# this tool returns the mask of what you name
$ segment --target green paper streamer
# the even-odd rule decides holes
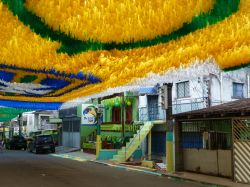
[[[12,115],[16,115],[15,116],[24,112],[27,112],[32,110],[22,109],[14,108],[4,107],[0,107],[0,114]]]
[[[227,68],[223,70],[226,72],[232,71],[236,70],[247,67],[250,67],[250,61],[249,63],[240,65],[238,66]]]
[[[8,5],[10,11],[12,11],[14,15],[17,15],[20,21],[31,28],[34,32],[38,34],[42,37],[50,40],[57,41],[61,42],[62,44],[60,48],[57,52],[67,53],[68,55],[72,55],[86,51],[93,50],[91,51],[102,50],[110,50],[115,49],[124,50],[142,47],[146,47],[151,46],[162,43],[166,43],[172,40],[175,40],[199,29],[205,28],[206,26],[211,25],[223,20],[237,11],[239,6],[240,0],[216,0],[214,7],[211,11],[207,13],[203,13],[198,16],[193,18],[192,22],[184,24],[182,28],[168,35],[162,35],[158,36],[151,40],[144,40],[135,42],[123,43],[105,43],[97,41],[82,41],[71,37],[59,31],[54,31],[47,25],[42,22],[41,18],[37,16],[25,7],[25,0],[1,0],[4,4]]]

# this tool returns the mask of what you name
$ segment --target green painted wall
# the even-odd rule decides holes
[[[81,146],[82,144],[82,143],[88,141],[89,139],[89,135],[95,131],[96,129],[96,127],[90,126],[81,126],[80,128],[81,142]],[[131,104],[132,104],[132,115],[133,121],[137,121],[138,119],[138,97],[134,97]],[[112,107],[108,107],[110,108],[105,108],[104,113],[104,122],[111,122],[112,118]],[[103,136],[111,136],[122,137],[122,133],[120,132],[108,132],[102,131],[101,134]],[[81,117],[82,107],[82,105],[78,105],[80,106],[77,106],[77,116],[80,117]],[[129,137],[133,136],[133,132],[126,132],[125,135],[125,137]],[[86,102],[84,103],[88,104],[89,102],[89,104],[93,103],[97,104],[97,100]],[[132,95],[130,94],[126,94],[130,96]],[[127,113],[123,113],[125,114]],[[125,116],[127,115],[123,115]]]
[[[97,160],[108,160],[112,159],[114,155],[115,155],[119,152],[118,151],[117,149],[101,149],[100,151],[99,158],[98,156]]]
[[[138,121],[139,119],[138,110],[139,112],[138,107],[138,97],[135,98],[137,99],[134,99],[132,103],[132,106],[133,110],[132,108],[133,112],[132,114],[133,118],[133,121]]]
[[[96,126],[81,126],[81,134],[80,132],[81,136],[81,140],[84,141],[88,141],[88,136],[96,130]]]
[[[102,131],[101,134],[101,136],[113,136],[111,137],[115,136],[119,138],[123,137],[122,136],[122,133],[120,132],[114,132]],[[133,136],[133,133],[131,132],[126,132],[125,135],[125,137],[129,137]]]
[[[85,126],[81,125],[80,128],[81,144],[82,147],[82,143],[90,140],[90,137],[89,137],[91,133],[94,133],[92,132],[96,131],[96,126]],[[82,114],[82,104],[81,104],[77,106],[77,116],[81,118]],[[97,101],[95,100],[91,101],[90,101],[83,103],[86,104],[97,104]],[[94,139],[97,137],[93,137]]]
[[[113,158],[113,156],[117,154],[118,152],[118,150],[116,149],[101,149],[100,151],[99,158],[98,156],[97,160],[109,160]],[[142,150],[138,148],[133,154],[132,157],[135,159],[141,159],[142,155]]]
[[[81,118],[82,109],[82,105],[78,105],[77,108],[77,117],[80,117]]]
[[[112,116],[112,109],[110,106],[109,108],[105,108],[104,113],[104,117],[103,122],[111,122]]]
[[[138,97],[136,96],[131,96],[135,99],[133,99],[131,105],[132,103],[132,117],[133,121],[138,121]],[[109,108],[105,108],[104,114],[104,118],[103,122],[111,122],[112,120],[112,107],[107,107]],[[124,111],[125,120],[126,122],[126,111]]]

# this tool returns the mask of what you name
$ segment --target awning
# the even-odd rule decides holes
[[[139,93],[140,95],[144,94],[151,95],[157,95],[158,94],[157,87],[153,86],[155,87],[144,87],[139,89]]]

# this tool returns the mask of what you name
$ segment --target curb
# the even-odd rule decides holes
[[[189,182],[193,182],[200,183],[200,184],[212,186],[217,187],[231,187],[229,186],[221,185],[219,184],[206,182],[198,180],[191,179],[178,176],[174,176],[170,174],[157,173],[157,172],[142,170],[144,169],[138,169],[132,168],[128,166],[123,166],[111,164],[98,161],[94,160],[92,160],[90,161],[102,165],[109,166],[117,168],[129,170],[141,172],[153,175],[159,176],[166,177],[171,180],[175,180]]]
[[[143,170],[141,169],[133,168],[126,166],[116,165],[102,162],[93,160],[90,160],[90,162],[91,162],[103,165],[112,167],[121,169],[125,169],[128,170],[141,172],[153,175],[159,176],[163,176],[162,174],[155,172]]]

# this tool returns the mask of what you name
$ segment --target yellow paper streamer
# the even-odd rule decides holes
[[[50,69],[54,68],[59,72],[76,73],[80,70],[84,72],[89,72],[102,79],[102,82],[94,85],[89,85],[59,97],[53,98],[39,98],[15,97],[15,99],[33,101],[66,101],[75,98],[92,94],[103,91],[109,88],[121,86],[130,82],[137,78],[145,77],[147,73],[152,72],[161,74],[174,67],[178,68],[182,65],[188,65],[195,59],[205,60],[209,57],[213,57],[221,68],[227,68],[245,64],[250,62],[250,0],[241,0],[239,11],[223,21],[215,25],[209,26],[204,29],[198,30],[175,41],[150,47],[136,49],[124,51],[115,50],[107,51],[86,52],[73,56],[69,56],[65,54],[57,54],[56,50],[61,45],[57,42],[52,42],[41,38],[35,34],[15,18],[0,2],[0,20],[2,24],[0,31],[0,55],[1,63],[36,69]],[[0,99],[14,99],[10,96],[0,96]]]
[[[93,40],[105,42],[128,42],[146,39],[152,39],[159,35],[168,34],[180,28],[185,23],[191,22],[192,18],[200,13],[209,11],[213,6],[215,0],[151,0],[147,1],[143,0],[98,0],[86,0],[82,1],[78,0],[26,0],[26,6],[37,15],[43,18],[44,22],[55,30],[59,30],[81,40]]]

